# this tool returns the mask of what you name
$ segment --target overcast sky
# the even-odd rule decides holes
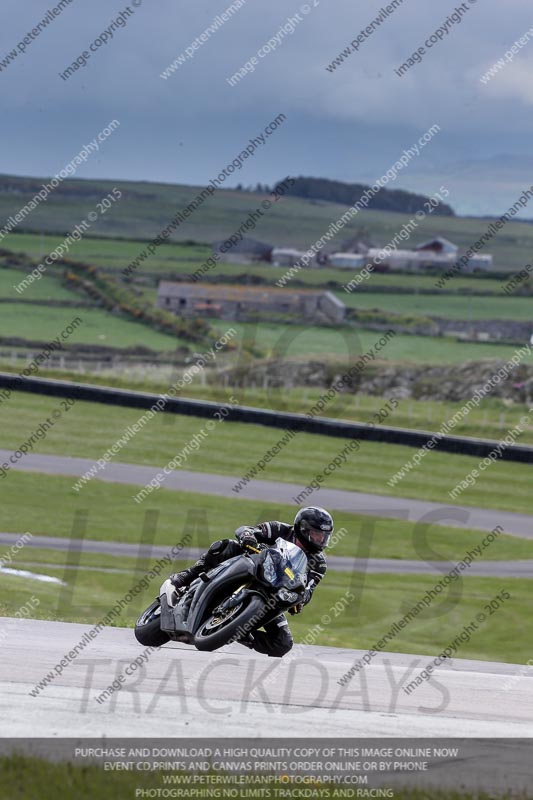
[[[459,161],[488,158],[502,154],[529,155],[533,129],[533,38],[508,65],[485,86],[479,77],[533,26],[528,0],[466,0],[464,18],[401,79],[393,72],[441,25],[460,3],[405,0],[344,64],[331,73],[324,68],[378,15],[386,0],[357,3],[344,0],[249,0],[166,81],[158,77],[232,0],[143,0],[128,20],[67,82],[58,77],[127,6],[114,0],[74,0],[25,50],[0,72],[2,119],[0,132],[3,173],[44,176],[53,175],[111,120],[119,119],[121,126],[77,175],[83,177],[138,179],[197,184],[207,184],[277,113],[286,113],[287,121],[236,177],[234,183],[272,182],[284,176],[303,174],[353,181],[379,175],[432,124],[443,128],[396,185],[409,186],[409,175]],[[44,0],[3,0],[0,12],[0,63],[55,4]],[[292,35],[286,35],[276,50],[258,61],[257,70],[232,87],[226,81],[296,14],[301,16]],[[525,174],[523,183],[529,187],[533,180]],[[460,196],[451,204],[461,208]]]

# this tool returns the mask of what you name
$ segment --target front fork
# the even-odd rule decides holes
[[[228,611],[237,606],[243,600],[244,596],[244,591],[248,588],[249,584],[243,584],[235,590],[232,594],[213,610],[213,614],[224,613],[222,612]]]

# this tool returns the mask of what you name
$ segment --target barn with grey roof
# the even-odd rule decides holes
[[[157,303],[158,307],[184,317],[192,317],[199,316],[220,318],[230,320],[247,320],[260,316],[264,319],[286,314],[292,322],[314,322],[318,324],[339,324],[344,321],[346,313],[346,305],[332,293],[309,290],[288,291],[284,289],[275,288],[227,286],[161,281],[159,285]]]

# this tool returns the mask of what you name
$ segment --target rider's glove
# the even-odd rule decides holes
[[[244,548],[248,546],[257,547],[258,542],[252,528],[244,528],[240,530],[236,534],[240,545]]]
[[[308,603],[311,598],[312,592],[310,589],[306,589],[302,596],[302,600],[294,606],[289,609],[289,613],[292,615],[298,614],[302,612],[304,606]]]

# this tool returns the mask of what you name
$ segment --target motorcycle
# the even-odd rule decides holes
[[[298,546],[279,537],[273,545],[247,546],[242,554],[229,559],[198,577],[179,595],[169,579],[162,584],[159,597],[141,614],[135,626],[135,637],[141,645],[158,647],[171,640],[193,645],[200,651],[212,651],[243,638],[300,602],[307,584],[307,556]]]

